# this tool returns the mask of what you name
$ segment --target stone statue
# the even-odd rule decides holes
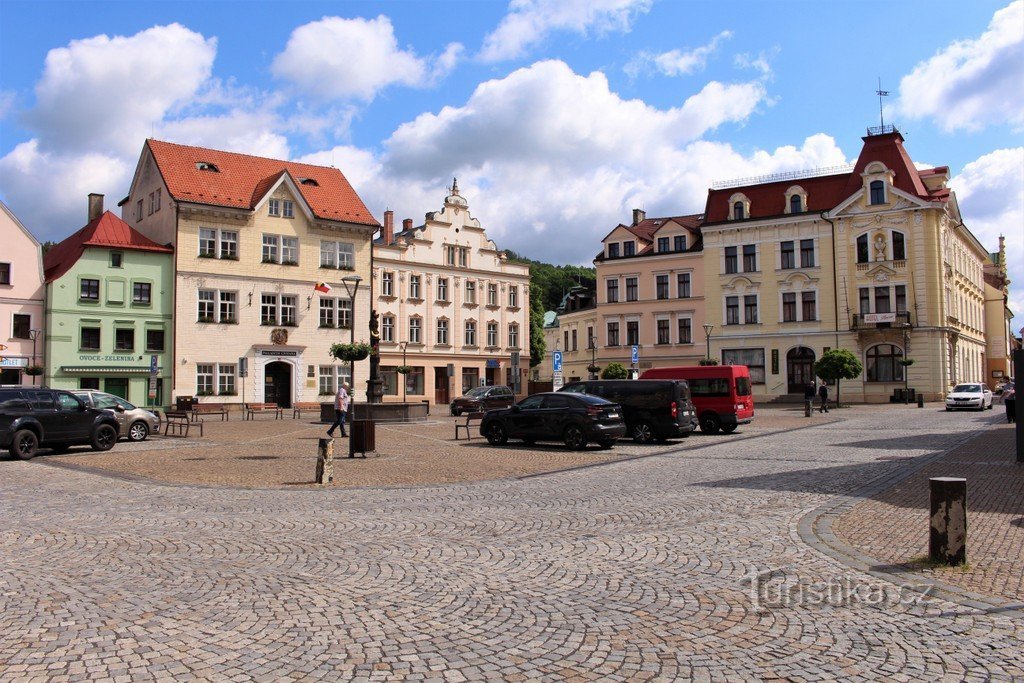
[[[876,234],[874,241],[874,261],[886,261],[886,248],[885,239],[882,234]]]

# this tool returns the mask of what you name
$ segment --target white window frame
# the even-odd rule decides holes
[[[510,285],[508,292],[508,304],[509,308],[519,308],[518,295],[519,289],[518,285]]]
[[[465,321],[464,326],[464,341],[463,346],[470,347],[477,347],[477,328],[475,320],[470,319]]]
[[[516,323],[508,323],[508,347],[514,349],[520,348],[518,339],[519,333],[519,325]]]
[[[280,245],[281,263],[299,265],[299,237],[281,236]]]
[[[408,339],[410,344],[422,344],[422,318],[418,316],[409,317],[409,322]]]
[[[388,314],[381,316],[381,334],[380,341],[383,343],[394,343],[395,339],[395,329],[396,319],[394,315]]]
[[[421,300],[422,285],[421,276],[419,275],[409,275],[409,299],[417,300]]]
[[[268,216],[280,216],[280,200],[278,199],[272,198],[268,200]]]
[[[486,333],[487,347],[494,348],[499,347],[498,328],[498,323],[495,321],[487,321]]]
[[[281,253],[281,235],[266,233],[262,233],[261,263],[280,263]]]
[[[449,341],[450,328],[448,318],[439,318],[436,322],[435,329],[436,341],[436,345],[441,346],[450,346]]]
[[[381,290],[380,295],[387,297],[394,297],[394,274],[392,271],[384,270],[381,273]]]
[[[287,218],[294,218],[294,200],[282,200],[282,217]]]

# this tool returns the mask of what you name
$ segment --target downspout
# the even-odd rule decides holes
[[[822,211],[819,216],[825,221],[829,223],[831,227],[832,242],[833,280],[833,301],[835,325],[835,338],[836,348],[840,347],[839,336],[838,290],[837,275],[837,271],[838,267],[836,255],[836,236],[835,223],[827,217],[827,211]]]

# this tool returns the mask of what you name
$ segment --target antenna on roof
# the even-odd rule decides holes
[[[890,95],[890,91],[882,90],[881,87],[880,76],[878,79],[878,88],[875,92],[879,97],[880,127],[884,130],[884,118],[883,113],[882,98]]]

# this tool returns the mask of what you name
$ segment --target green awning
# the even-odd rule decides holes
[[[149,366],[61,366],[61,372],[69,374],[147,374],[151,371]]]

